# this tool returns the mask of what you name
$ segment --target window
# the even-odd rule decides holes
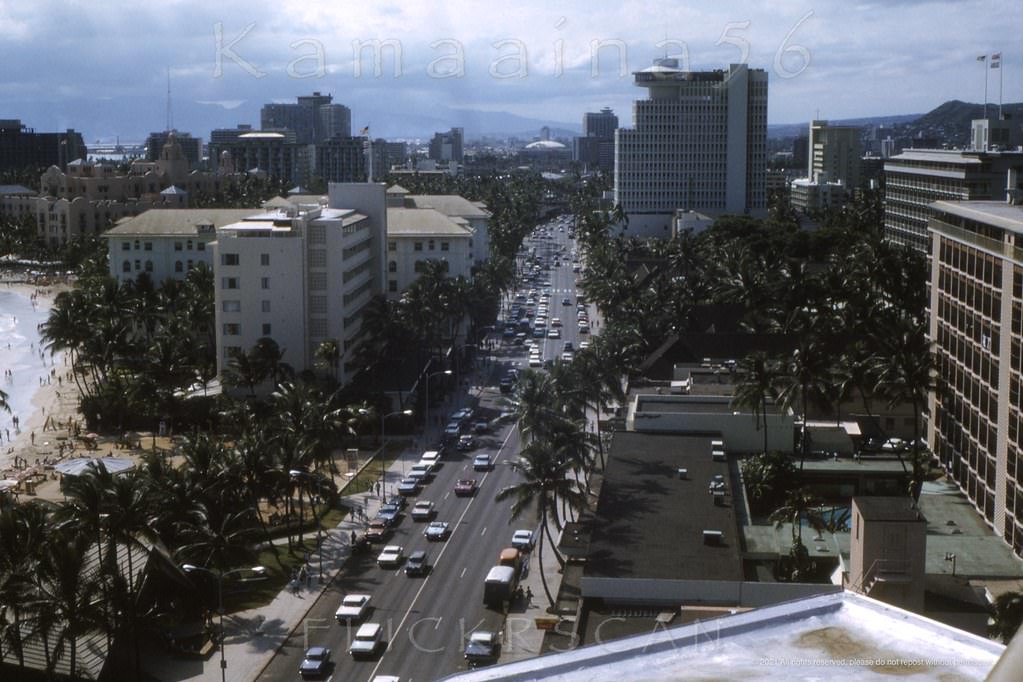
[[[193,242],[190,238],[186,243],[186,249],[188,250],[192,250],[193,248]]]
[[[187,271],[191,271],[193,267],[193,260],[189,259],[186,264],[186,269]]]
[[[174,242],[174,251],[182,251],[183,247],[182,242]]]
[[[449,242],[446,241],[442,241],[440,245],[440,250],[443,251],[449,251],[449,246],[450,246]]]
[[[423,249],[423,243],[420,241],[416,241],[418,242],[414,242],[414,250],[417,251],[422,251]]]
[[[128,259],[123,262],[122,268],[122,272],[126,273],[130,273],[131,271],[131,263]]]
[[[241,312],[241,302],[238,300],[224,300],[222,303],[222,308],[223,312],[228,313],[236,313]]]
[[[431,252],[435,250],[435,240],[429,240],[428,243],[428,248]]]
[[[139,240],[135,240],[134,243],[134,250],[139,250],[140,248],[140,242]]]
[[[269,323],[262,323],[262,336],[266,337],[271,335],[271,331],[272,325]]]
[[[222,280],[222,289],[239,289],[239,282],[238,278],[234,277],[223,277]]]
[[[391,239],[388,243],[388,251],[397,251],[397,242]]]
[[[240,259],[239,254],[233,253],[225,253],[221,255],[221,264],[225,266],[236,266],[240,265]]]
[[[270,278],[266,277],[262,277],[260,281],[261,285],[261,289],[266,290],[270,288]]]
[[[149,273],[153,272],[153,263],[150,259],[145,262],[145,270],[148,274]]]
[[[131,247],[131,246],[130,242],[124,241],[126,242],[122,242],[122,250],[125,251],[129,251]]]
[[[397,282],[396,280],[389,280],[388,287],[388,291],[391,292],[396,292],[398,291]]]
[[[270,255],[266,253],[260,255],[260,262],[261,266],[270,266]]]
[[[396,261],[389,261],[388,266],[388,272],[395,273],[397,270],[397,265]]]
[[[175,264],[174,268],[176,273],[180,273],[183,272],[183,264],[181,260],[175,262]]]
[[[224,351],[225,359],[230,360],[241,355],[242,353],[242,348],[239,346],[225,346]]]
[[[135,260],[134,263],[134,267],[135,271],[137,271],[141,270],[141,261],[139,260]]]
[[[196,250],[199,251],[205,251],[205,247],[206,243],[201,241],[200,241],[196,243]]]
[[[236,323],[225,323],[223,326],[223,336],[235,336],[240,335],[240,324]]]
[[[271,305],[269,300],[263,300],[261,303],[261,308],[263,313],[267,313],[271,312]]]
[[[152,251],[153,249],[153,243],[151,242],[144,242],[143,247],[144,251]]]

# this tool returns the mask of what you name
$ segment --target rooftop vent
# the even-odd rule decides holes
[[[723,544],[723,532],[716,530],[703,530],[703,540],[705,545],[719,546]]]

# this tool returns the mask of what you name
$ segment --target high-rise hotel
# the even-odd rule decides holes
[[[691,210],[711,214],[744,214],[766,207],[765,187],[768,75],[763,69],[751,69],[742,64],[733,64],[726,70],[697,72],[680,69],[677,59],[665,58],[634,74],[636,85],[648,89],[648,97],[634,102],[632,128],[619,128],[615,134],[614,200],[628,216],[628,233],[643,236],[669,236],[675,210]]]

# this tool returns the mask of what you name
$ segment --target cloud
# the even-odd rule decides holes
[[[209,100],[196,100],[197,104],[218,106],[219,107],[226,110],[234,110],[244,104],[246,100],[221,100],[217,101]]]

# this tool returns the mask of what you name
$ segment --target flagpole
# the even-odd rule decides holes
[[[1002,98],[1003,74],[1004,68],[1002,64],[1002,60],[1000,58],[999,61],[999,120],[1002,120]]]
[[[988,65],[985,57],[982,66],[984,70],[985,76],[984,100],[983,117],[986,121],[987,117],[988,95]]]

